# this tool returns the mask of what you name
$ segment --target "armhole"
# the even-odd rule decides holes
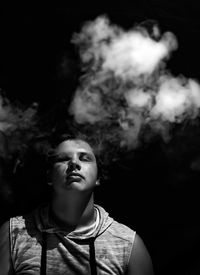
[[[13,236],[12,232],[13,232],[12,228],[13,230],[12,225],[12,218],[10,218],[8,226],[9,226],[9,247],[10,259],[11,267],[11,271],[14,271],[14,266],[13,251]]]
[[[131,242],[131,246],[130,244],[129,249],[127,259],[125,266],[125,274],[126,274],[130,260],[132,252],[134,248],[135,239],[136,235],[136,231],[131,231],[133,232]]]

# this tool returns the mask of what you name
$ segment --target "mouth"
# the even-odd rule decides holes
[[[66,176],[66,180],[69,181],[80,181],[81,179],[85,179],[84,178],[81,174],[73,172],[71,173],[70,173]]]

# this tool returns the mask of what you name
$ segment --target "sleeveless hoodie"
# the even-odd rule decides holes
[[[38,208],[31,213],[27,215],[15,217],[10,219],[10,244],[12,263],[16,274],[26,274],[37,275],[41,274],[56,275],[66,274],[75,275],[88,275],[93,274],[104,275],[113,274],[111,275],[125,274],[129,261],[135,238],[135,231],[111,218],[107,212],[103,208],[98,205],[94,206],[99,214],[99,223],[92,235],[88,236],[88,232],[80,232],[76,229],[69,233],[65,229],[59,228],[52,224],[49,220],[49,206],[47,205]]]

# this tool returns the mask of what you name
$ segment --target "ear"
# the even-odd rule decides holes
[[[99,186],[100,185],[100,181],[99,178],[96,182],[96,186]]]

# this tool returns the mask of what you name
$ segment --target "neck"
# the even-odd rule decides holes
[[[51,205],[52,214],[52,218],[58,225],[63,227],[75,229],[76,228],[82,228],[86,226],[88,226],[95,220],[94,201],[93,194],[87,194],[83,199],[83,195],[78,193],[74,193],[76,194],[68,194],[72,196],[66,198],[66,196],[65,196],[61,198],[54,198]]]

